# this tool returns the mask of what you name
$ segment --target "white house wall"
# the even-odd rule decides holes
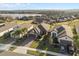
[[[6,33],[13,30],[13,28],[11,28],[2,32],[0,32],[0,37],[4,35]]]

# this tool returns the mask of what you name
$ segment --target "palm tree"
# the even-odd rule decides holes
[[[16,31],[12,33],[12,36],[15,38],[20,38],[21,36],[22,31],[20,30],[16,30]]]

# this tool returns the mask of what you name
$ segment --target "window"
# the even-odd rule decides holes
[[[56,33],[52,33],[52,37],[56,37]]]

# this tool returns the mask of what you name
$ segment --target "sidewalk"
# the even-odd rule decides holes
[[[68,56],[60,53],[59,53],[48,51],[43,50],[39,49],[29,48],[30,47],[25,47],[19,46],[21,47],[17,47],[13,52],[22,53],[23,54],[27,54],[27,50],[36,51],[37,51],[48,54],[52,55],[61,56]]]

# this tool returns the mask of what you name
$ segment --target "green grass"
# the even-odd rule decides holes
[[[54,52],[59,52],[60,50],[60,48],[50,48],[47,50]]]
[[[19,20],[14,21],[18,24],[23,24],[24,23],[29,24],[33,21],[31,20],[27,21]]]
[[[37,56],[44,56],[46,54],[36,51],[27,50],[27,54],[29,54]]]
[[[3,35],[1,38],[0,36],[0,43],[4,43],[8,40],[6,39],[4,39]]]
[[[73,30],[74,37],[73,37],[75,45],[76,45],[78,49],[79,47],[79,36],[76,31],[75,27],[73,27],[72,32]]]
[[[37,41],[33,41],[31,45],[29,46],[32,48],[36,48],[39,44],[39,42]]]
[[[12,51],[16,49],[16,47],[10,47],[9,51]]]
[[[4,43],[8,41],[6,40],[9,40],[10,36],[10,32],[9,32],[7,33],[6,33],[2,36],[0,38],[0,43]]]

